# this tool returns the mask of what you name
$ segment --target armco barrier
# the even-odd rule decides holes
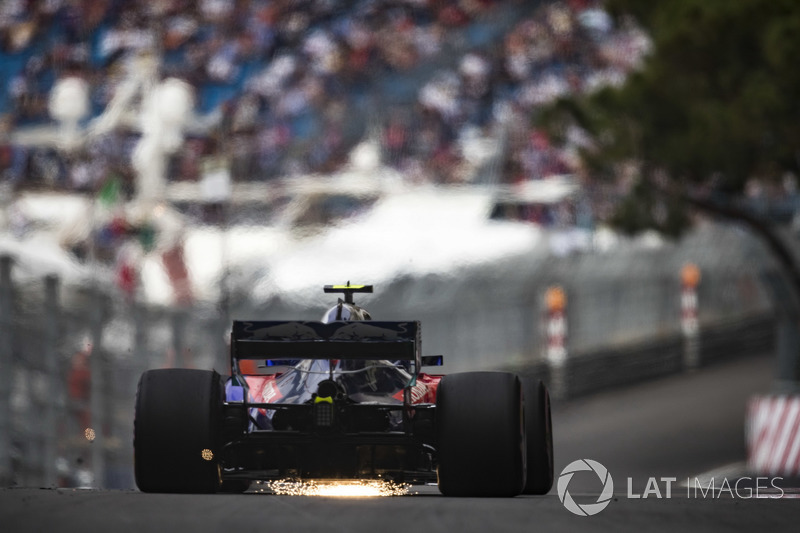
[[[575,354],[567,363],[567,377],[566,394],[571,397],[582,395],[603,389],[676,373],[681,370],[681,362],[683,342],[678,334],[653,341],[646,341],[623,347],[613,347],[603,348],[593,353]]]
[[[763,353],[774,350],[776,339],[776,322],[773,315],[762,315],[738,320],[727,321],[707,326],[701,329],[700,334],[701,364],[707,364],[734,356],[750,354]]]
[[[567,360],[564,371],[564,388],[561,392],[561,399],[572,398],[619,386],[623,386],[682,372],[683,366],[684,337],[678,332],[658,338],[622,345],[601,347],[596,350],[571,355]],[[700,365],[705,366],[733,358],[767,353],[774,349],[776,335],[774,318],[770,315],[759,315],[700,326]],[[546,364],[540,360],[529,364],[518,365],[506,368],[532,380],[538,378],[552,384],[554,376]]]

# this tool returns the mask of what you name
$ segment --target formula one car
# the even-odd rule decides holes
[[[353,293],[372,292],[372,286],[349,285],[325,287],[325,292],[345,294],[320,322],[294,321],[233,321],[230,350],[232,375],[225,379],[214,371],[182,369],[147,370],[138,383],[134,428],[135,476],[138,488],[145,492],[189,493],[244,492],[253,480],[300,479],[381,479],[407,484],[437,483],[442,494],[450,496],[510,496],[548,493],[553,483],[553,457],[549,394],[542,381],[524,382],[516,374],[501,372],[468,372],[440,375],[421,372],[421,367],[442,365],[442,356],[422,356],[419,321],[373,321],[367,311],[353,303]]]

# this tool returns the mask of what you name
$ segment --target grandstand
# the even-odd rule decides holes
[[[138,132],[130,125],[87,143],[84,150],[65,161],[28,132],[52,122],[46,102],[57,79],[77,75],[89,83],[92,118],[102,114],[136,58],[145,53],[159,58],[159,76],[186,79],[195,89],[197,120],[186,144],[173,156],[170,180],[199,180],[199,158],[221,151],[231,155],[233,178],[240,181],[261,181],[286,175],[335,171],[347,163],[347,154],[367,136],[380,141],[384,160],[416,180],[448,183],[474,180],[523,181],[574,170],[574,156],[551,147],[543,133],[531,131],[528,118],[535,109],[562,94],[619,82],[647,50],[647,39],[629,23],[616,27],[597,1],[541,2],[486,0],[389,0],[361,1],[167,0],[142,4],[117,0],[27,2],[19,0],[4,3],[0,17],[0,40],[2,44],[0,110],[7,131],[0,165],[5,181],[98,191],[111,173],[123,174]],[[488,172],[475,172],[475,140],[488,138],[507,143],[505,161]],[[70,167],[102,159],[85,172],[70,172]]]
[[[544,227],[592,227],[592,207],[572,184],[580,184],[582,171],[576,150],[588,142],[578,129],[566,132],[566,143],[558,145],[531,124],[537,110],[561,96],[619,83],[641,62],[649,47],[648,38],[629,20],[612,21],[599,0],[540,1],[510,0],[164,0],[151,2],[50,0],[39,2],[11,0],[0,6],[0,187],[5,191],[37,191],[84,196],[89,206],[81,221],[63,221],[57,240],[62,249],[81,261],[96,259],[115,271],[120,288],[132,295],[153,251],[175,286],[185,285],[183,237],[203,224],[236,224],[252,214],[250,225],[269,225],[281,216],[294,182],[306,184],[310,176],[331,184],[342,182],[333,178],[359,169],[377,184],[401,181],[407,186],[476,184],[493,188],[496,198],[485,218],[510,219]],[[352,190],[328,198],[308,199],[326,212],[294,217],[298,220],[332,220],[363,212],[363,198],[353,202]],[[0,195],[6,215],[0,221],[7,234],[23,236],[34,223],[24,211],[34,200],[15,204],[15,194]],[[166,136],[146,117],[187,105],[192,113]],[[561,183],[568,175],[569,193],[542,203],[536,183]],[[153,102],[157,94],[172,95],[169,103]],[[194,97],[179,95],[187,86]],[[69,109],[81,97],[87,102]],[[134,205],[145,198],[151,205]]]

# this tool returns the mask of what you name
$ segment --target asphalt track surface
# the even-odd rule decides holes
[[[686,375],[676,376],[554,405],[554,428],[557,475],[567,463],[587,457],[606,465],[615,482],[614,497],[603,511],[593,516],[579,517],[566,510],[553,490],[548,496],[505,499],[465,499],[441,497],[435,487],[418,487],[414,496],[354,499],[288,496],[254,493],[239,495],[171,495],[145,494],[135,491],[105,491],[62,489],[0,489],[0,532],[13,533],[25,531],[46,532],[126,531],[215,532],[359,532],[409,531],[454,533],[546,531],[639,531],[643,530],[738,531],[795,530],[800,513],[800,494],[787,486],[781,499],[778,492],[763,492],[761,498],[745,498],[718,491],[697,492],[680,485],[681,481],[744,459],[744,405],[751,394],[769,390],[773,360],[762,357],[750,357],[729,362]],[[577,503],[594,503],[603,486],[592,472],[578,472],[571,481],[568,488]],[[628,498],[627,477],[631,477],[631,494],[642,494],[650,477],[675,477],[671,498]],[[659,492],[665,496],[663,483]]]

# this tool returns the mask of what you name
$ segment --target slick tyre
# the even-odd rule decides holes
[[[533,495],[543,495],[548,493],[552,487],[554,478],[552,428],[549,391],[541,380],[528,380],[523,382],[524,390],[526,437],[527,471],[527,479],[523,493]]]
[[[219,492],[224,493],[234,494],[238,494],[243,493],[249,489],[251,483],[249,481],[241,480],[228,480],[222,482]]]
[[[134,423],[134,447],[135,477],[138,488],[144,492],[177,493],[212,493],[220,490],[219,444],[222,419],[222,383],[219,375],[213,371],[182,369],[160,369],[143,372],[138,385]]]
[[[438,478],[440,491],[447,496],[488,497],[513,497],[523,492],[525,479],[525,435],[523,415],[523,399],[519,377],[513,374],[498,372],[469,372],[446,375],[440,382],[437,393]]]

